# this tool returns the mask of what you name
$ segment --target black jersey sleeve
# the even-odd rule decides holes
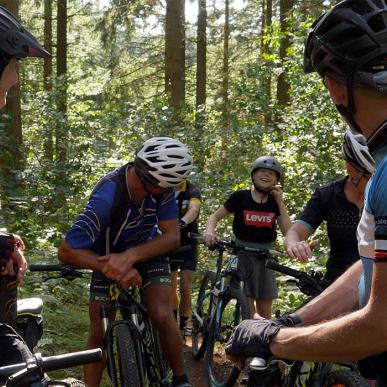
[[[305,207],[303,212],[297,221],[299,223],[308,225],[314,230],[316,230],[324,220],[326,217],[326,205],[323,194],[322,190],[319,188],[316,189],[311,198],[307,203]]]

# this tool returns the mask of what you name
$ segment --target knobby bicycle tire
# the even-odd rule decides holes
[[[212,322],[209,331],[207,350],[205,361],[209,384],[214,387],[224,387],[234,385],[238,378],[240,372],[237,368],[232,366],[231,362],[226,357],[224,348],[231,335],[234,328],[241,321],[250,317],[250,313],[247,299],[241,290],[230,287],[219,299],[218,308],[216,312],[217,316]]]
[[[83,382],[72,378],[68,378],[60,381],[50,381],[46,384],[44,384],[44,386],[55,387],[87,387],[87,385]]]
[[[134,343],[133,335],[128,326],[124,324],[119,324],[115,329],[115,336],[118,354],[118,369],[120,380],[120,387],[128,387],[139,386],[141,385],[139,372],[138,368],[137,361],[142,361],[141,359],[137,359],[137,355],[135,350]]]
[[[336,371],[329,373],[322,387],[336,387],[334,386],[340,387],[368,387],[369,385],[366,379],[357,373],[353,371],[347,370],[343,370],[339,371]]]
[[[208,321],[211,311],[210,292],[215,284],[216,277],[215,272],[207,271],[202,281],[200,286],[196,304],[195,311],[204,323],[200,323],[195,315],[192,316],[192,354],[195,360],[199,360],[203,357],[206,351],[208,336]]]

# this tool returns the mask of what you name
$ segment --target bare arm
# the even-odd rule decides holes
[[[187,224],[189,224],[193,222],[198,217],[200,208],[201,206],[201,202],[198,200],[192,200],[192,198],[189,202],[188,206],[187,211],[181,219]]]
[[[162,234],[142,244],[132,247],[121,253],[114,253],[98,258],[98,261],[104,264],[102,269],[102,273],[109,278],[117,282],[122,282],[133,266],[138,263],[147,261],[153,258],[167,253],[178,248],[180,245],[180,235],[177,220],[160,221],[159,226]]]
[[[306,242],[310,235],[312,235],[312,231],[304,225],[300,223],[294,223],[288,231],[285,238],[285,246],[287,254],[293,259],[297,259],[303,262],[308,261],[312,256],[312,249],[317,245],[317,241],[313,241],[310,243]]]
[[[385,279],[387,275],[387,263],[377,263],[374,268],[371,297],[367,305],[362,309],[339,318],[328,322],[304,328],[282,329],[274,339],[271,348],[276,356],[294,359],[301,359],[319,361],[324,361],[352,359],[358,359],[387,350],[387,315],[384,310],[387,302],[387,283]]]
[[[360,260],[352,266],[332,284],[319,295],[297,311],[302,321],[303,325],[311,325],[323,321],[329,320],[358,309],[359,298],[358,291],[358,282],[363,270]]]
[[[279,208],[279,212],[280,214],[278,218],[278,224],[283,235],[285,236],[292,225],[292,222],[288,214],[285,204],[283,200],[283,192],[278,186],[274,186],[271,192]]]
[[[205,244],[209,246],[213,245],[218,238],[215,232],[216,227],[219,221],[227,216],[229,213],[226,208],[222,205],[209,217],[207,224],[206,230],[203,236],[203,240]]]

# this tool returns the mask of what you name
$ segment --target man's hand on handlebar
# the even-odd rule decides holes
[[[130,271],[132,269],[133,265],[128,259],[127,255],[123,253],[112,253],[104,256],[98,257],[98,261],[104,264],[101,271],[106,277],[119,283],[124,280],[126,276]]]
[[[313,240],[309,243],[305,241],[298,241],[287,245],[286,247],[286,251],[289,256],[294,259],[297,259],[302,262],[307,262],[312,256],[312,250],[317,246],[318,242],[319,241]]]
[[[210,247],[214,245],[219,239],[219,238],[215,233],[209,232],[206,231],[203,235],[203,241],[205,244],[206,245]]]
[[[235,329],[226,346],[226,352],[229,359],[239,368],[243,368],[244,362],[247,357],[258,357],[266,360],[272,355],[270,348],[271,339],[279,332],[280,327],[276,322],[265,319],[254,320],[249,319],[247,320],[243,320]]]
[[[141,287],[142,285],[142,278],[138,271],[136,269],[132,268],[124,276],[119,282],[122,286],[126,289],[130,287]]]

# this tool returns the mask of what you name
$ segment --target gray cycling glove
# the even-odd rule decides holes
[[[249,319],[241,322],[235,329],[226,346],[226,353],[232,356],[259,357],[267,360],[272,354],[270,348],[271,339],[276,336],[281,327],[275,321],[264,319]]]

